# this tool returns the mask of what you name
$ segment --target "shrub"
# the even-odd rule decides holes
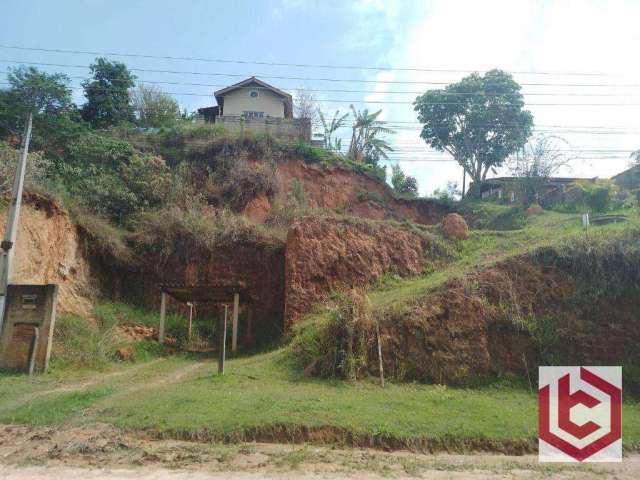
[[[104,369],[113,358],[118,344],[112,328],[101,329],[98,325],[86,319],[71,315],[61,315],[57,320],[55,325],[52,358],[52,368],[75,368]]]
[[[235,211],[240,211],[252,200],[261,195],[266,195],[269,199],[273,199],[278,190],[278,186],[274,164],[260,164],[250,165],[246,162],[238,159],[229,170],[225,172],[220,172],[216,174],[216,178],[220,177],[221,186],[220,191],[223,202],[228,205]]]
[[[13,186],[17,163],[17,159],[18,151],[14,149],[4,142],[0,142],[0,198],[10,196]],[[34,187],[46,183],[48,177],[51,173],[52,166],[51,162],[40,153],[35,152],[28,155],[25,183],[27,187]]]
[[[90,211],[104,216],[122,225],[134,214],[143,209],[160,205],[166,198],[170,183],[170,173],[162,158],[137,153],[129,143],[104,137],[90,132],[69,144],[67,157],[57,163],[57,184],[80,204]]]
[[[334,297],[334,303],[328,316],[314,319],[296,328],[290,348],[290,355],[295,365],[307,373],[326,378],[334,377],[355,380],[367,373],[369,351],[371,350],[375,330],[368,298],[362,290],[353,289],[347,292],[337,293]]]

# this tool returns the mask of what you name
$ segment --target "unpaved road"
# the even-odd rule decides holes
[[[536,479],[540,478],[579,479],[615,478],[620,480],[640,478],[640,455],[627,456],[621,464],[539,464],[535,456],[508,456],[488,454],[464,455],[435,455],[407,452],[388,452],[366,449],[345,449],[299,445],[283,445],[252,443],[227,445],[167,440],[153,440],[139,434],[121,432],[108,425],[85,425],[77,427],[54,428],[13,426],[0,426],[0,480],[55,480],[94,479],[117,480],[133,479],[154,480],[182,480],[227,479],[231,480],[268,479],[380,479],[384,478],[473,479]]]

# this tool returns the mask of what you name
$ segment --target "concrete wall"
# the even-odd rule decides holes
[[[264,112],[264,117],[284,118],[284,100],[270,91],[259,88],[253,90],[249,88],[241,88],[224,95],[223,115],[228,116],[240,116],[246,111]],[[251,97],[251,92],[258,92],[258,98]]]
[[[0,338],[0,368],[21,371],[28,371],[33,348],[37,349],[34,366],[36,371],[46,370],[51,352],[52,336],[55,323],[58,285],[9,285],[5,315],[5,320]]]
[[[250,132],[256,134],[269,134],[278,139],[287,142],[295,143],[299,141],[307,143],[311,142],[311,124],[309,119],[289,119],[281,118],[245,119],[240,116],[227,116],[226,101],[225,99],[225,115],[216,118],[216,123],[222,123],[228,131],[237,132]]]

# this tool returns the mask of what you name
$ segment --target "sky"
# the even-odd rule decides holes
[[[5,47],[93,52],[128,64],[140,81],[155,82],[190,111],[215,104],[213,91],[253,75],[292,93],[300,87],[313,92],[322,111],[330,118],[337,109],[347,113],[352,102],[357,109],[382,110],[381,117],[397,130],[388,139],[395,149],[387,164],[399,163],[404,172],[416,176],[423,196],[451,182],[461,183],[462,169],[449,155],[431,150],[419,136],[420,128],[411,104],[419,93],[455,82],[472,72],[498,68],[511,72],[522,86],[528,108],[534,116],[537,135],[561,136],[568,164],[558,175],[606,178],[628,168],[630,151],[640,148],[640,33],[640,0],[435,0],[429,1],[353,0],[291,0],[177,1],[66,0],[58,2],[29,0],[1,0],[3,16],[0,22],[0,70],[28,62],[47,72],[63,72],[72,77],[76,102],[84,102],[79,86],[96,54],[24,50]],[[347,127],[340,132],[346,146],[350,133]],[[156,57],[189,57],[190,61]],[[506,166],[496,174],[509,174]]]

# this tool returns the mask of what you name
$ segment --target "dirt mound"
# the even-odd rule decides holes
[[[421,274],[430,262],[439,261],[435,240],[428,236],[423,236],[393,227],[387,223],[325,217],[321,218],[307,217],[296,222],[288,231],[286,251],[285,280],[285,322],[288,327],[296,322],[315,303],[323,299],[332,291],[373,283],[387,273],[406,277]]]
[[[452,213],[445,216],[442,223],[442,229],[446,238],[460,240],[468,238],[469,234],[469,229],[467,224],[463,217],[456,213]]]
[[[25,284],[32,283],[39,284],[54,283],[59,285],[58,312],[76,314],[82,316],[90,316],[96,295],[97,285],[92,275],[89,262],[86,257],[82,239],[66,211],[56,202],[41,195],[25,192],[20,217],[20,224],[16,242],[15,273],[14,282]],[[0,212],[0,235],[4,234],[7,211]]]

